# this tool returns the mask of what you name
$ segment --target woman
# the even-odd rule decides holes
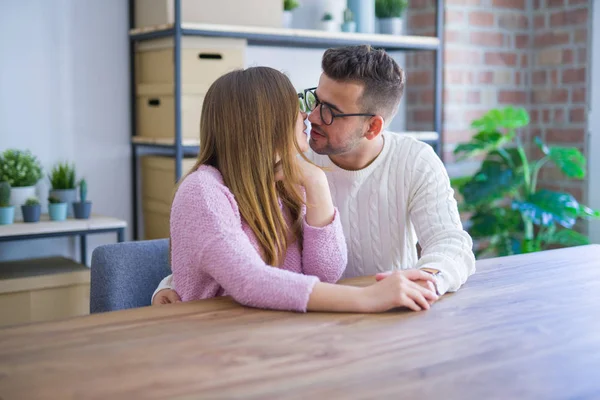
[[[256,67],[229,73],[216,80],[207,92],[202,109],[200,132],[201,148],[197,163],[179,185],[171,209],[171,257],[174,286],[183,301],[230,295],[241,304],[254,307],[304,312],[308,310],[369,312],[382,311],[405,304],[399,293],[403,280],[394,275],[366,288],[335,285],[346,265],[347,251],[337,211],[333,206],[326,176],[323,171],[306,160],[302,154],[308,147],[304,121],[307,115],[300,111],[297,96],[291,83],[282,73],[267,67]],[[423,288],[423,303],[435,295]],[[432,280],[430,274],[415,270],[423,280]]]

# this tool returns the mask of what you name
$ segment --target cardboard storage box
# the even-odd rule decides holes
[[[170,209],[175,189],[175,159],[170,157],[152,156],[143,156],[141,160],[143,227],[144,225],[143,238],[147,240],[152,239],[166,238],[169,237],[169,221]],[[184,176],[195,164],[197,158],[187,158],[183,160],[182,169],[182,176]]]
[[[221,0],[217,1],[209,0],[181,0],[181,21],[189,23],[201,23],[281,28],[283,17],[283,4],[281,0]],[[141,28],[174,23],[174,0],[135,0],[135,28]]]

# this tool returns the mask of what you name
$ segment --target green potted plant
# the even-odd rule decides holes
[[[375,0],[375,12],[379,25],[379,32],[383,34],[400,35],[402,34],[403,26],[403,22],[402,17],[408,5],[408,0]]]
[[[341,27],[343,32],[355,32],[356,30],[356,25],[352,11],[348,8],[344,10],[344,21]]]
[[[36,197],[29,197],[23,205],[21,205],[22,213],[23,217],[23,221],[27,223],[34,223],[40,221],[41,207],[40,200]]]
[[[50,220],[55,221],[62,221],[66,220],[67,216],[68,203],[54,196],[48,196],[48,211]]]
[[[74,202],[73,204],[74,214],[76,219],[88,219],[91,213],[92,202],[87,201],[87,183],[85,179],[82,179],[79,184],[80,200],[79,202]]]
[[[42,176],[42,168],[37,158],[28,151],[22,151],[13,149],[9,149],[0,154],[0,181],[5,181],[9,183],[11,187],[11,195],[10,204],[18,207],[23,204],[29,198],[35,196],[36,192],[35,186]]]
[[[0,225],[8,225],[14,223],[14,206],[10,205],[11,188],[9,182],[0,182]]]
[[[284,10],[283,15],[283,28],[291,28],[292,26],[293,19],[293,15],[292,11],[297,8],[301,4],[296,0],[284,0],[283,3]]]
[[[67,216],[73,216],[72,205],[77,199],[77,189],[75,165],[70,164],[66,163],[56,163],[48,176],[51,184],[51,189],[48,195],[58,200],[67,204]]]
[[[338,28],[332,14],[328,12],[326,12],[323,16],[321,20],[322,30],[331,32],[335,32],[338,31]]]
[[[471,126],[478,131],[469,142],[458,145],[454,151],[459,160],[480,156],[484,158],[480,168],[474,175],[453,179],[452,184],[462,197],[460,209],[469,215],[466,227],[476,244],[475,253],[477,257],[489,256],[501,256],[539,251],[557,246],[569,246],[589,244],[589,238],[573,229],[578,219],[600,219],[600,212],[581,204],[569,193],[538,188],[538,175],[542,167],[551,162],[567,177],[573,179],[584,179],[586,174],[586,158],[577,148],[547,145],[539,138],[534,139],[541,152],[541,157],[533,160],[528,157],[524,147],[516,133],[517,129],[527,126],[530,118],[523,108],[506,107],[501,109],[492,109],[481,118],[473,121]]]

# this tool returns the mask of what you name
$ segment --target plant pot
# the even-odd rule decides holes
[[[39,222],[40,218],[41,210],[41,205],[37,204],[38,205],[21,205],[21,208],[24,222],[28,223],[32,223]]]
[[[381,34],[398,35],[403,35],[403,20],[400,18],[382,18],[378,20],[379,24],[379,30]]]
[[[55,221],[62,221],[66,220],[67,216],[68,205],[65,201],[65,203],[50,203],[48,206],[48,211],[50,219],[50,220]]]
[[[36,196],[36,190],[35,186],[28,186],[26,187],[11,187],[11,195],[9,204],[15,207],[14,218],[18,220],[22,219],[22,211],[20,206],[24,204],[28,198]]]
[[[285,28],[289,29],[292,28],[293,18],[293,16],[292,11],[285,11],[283,12],[282,23],[282,27]]]
[[[321,21],[322,30],[324,31],[333,32],[339,32],[338,25],[334,20],[330,20],[328,21]]]
[[[348,0],[348,7],[353,13],[355,21],[357,25],[357,31],[363,33],[375,33],[375,1],[357,0]]]
[[[49,191],[49,197],[56,197],[62,203],[67,203],[67,217],[73,217],[73,213],[72,204],[77,201],[77,189],[75,188],[73,189],[54,189]]]
[[[88,219],[91,213],[92,203],[90,202],[84,202],[86,203],[78,202],[74,202],[73,205],[74,215],[76,219]]]
[[[356,32],[356,23],[352,21],[350,22],[344,22],[341,26],[342,31],[345,32]]]
[[[9,206],[7,207],[0,207],[0,225],[9,225],[13,223],[14,221],[14,215],[15,207],[13,206]]]

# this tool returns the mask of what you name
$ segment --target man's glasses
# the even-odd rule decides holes
[[[303,93],[298,93],[300,108],[303,112],[313,112],[320,104],[320,115],[321,119],[325,125],[331,125],[336,117],[363,116],[373,117],[377,114],[357,113],[353,113],[347,114],[334,112],[331,105],[321,102],[316,95],[315,91],[317,88],[313,88],[305,89]]]

